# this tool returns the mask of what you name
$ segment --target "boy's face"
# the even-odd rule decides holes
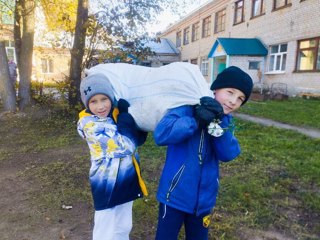
[[[112,105],[111,101],[110,100],[107,95],[101,94],[97,94],[90,98],[88,105],[89,108],[91,112],[101,118],[106,118],[110,112]]]
[[[241,105],[244,101],[245,100],[245,96],[243,92],[237,89],[233,88],[221,88],[214,91],[215,99],[222,105],[224,112],[224,114],[228,114],[239,109]]]

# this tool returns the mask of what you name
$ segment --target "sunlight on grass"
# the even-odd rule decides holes
[[[244,113],[256,116],[264,117],[285,123],[301,126],[319,128],[320,130],[320,100],[318,99],[289,98],[289,100],[283,101],[270,100],[265,102],[260,102],[250,101],[239,110],[240,113]]]

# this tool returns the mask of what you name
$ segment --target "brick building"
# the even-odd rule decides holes
[[[180,52],[180,60],[198,64],[208,82],[212,82],[217,74],[227,66],[236,65],[249,73],[254,80],[256,86],[267,85],[270,89],[274,86],[282,85],[290,96],[300,93],[320,94],[320,26],[319,22],[320,16],[320,0],[213,0],[200,7],[178,22],[171,26],[162,33],[161,37],[170,39],[176,46]]]

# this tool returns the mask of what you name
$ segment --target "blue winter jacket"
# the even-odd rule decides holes
[[[214,137],[208,134],[206,130],[198,129],[197,123],[193,115],[193,106],[183,106],[171,110],[161,119],[154,132],[154,136],[155,142],[159,145],[167,145],[167,153],[166,160],[160,180],[157,196],[158,201],[169,206],[188,213],[194,213],[198,215],[211,211],[215,204],[219,186],[219,160],[225,162],[235,159],[240,153],[240,147],[237,140],[231,131],[226,131],[221,137]],[[225,115],[220,125],[224,128],[230,125],[232,115]]]

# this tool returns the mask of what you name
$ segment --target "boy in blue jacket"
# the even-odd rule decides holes
[[[80,113],[80,117],[77,128],[80,136],[86,140],[90,150],[91,160],[90,174],[89,175],[95,211],[94,219],[93,240],[128,240],[132,225],[132,205],[134,200],[147,193],[143,180],[141,179],[137,153],[135,149],[145,141],[147,135],[138,129],[133,118],[128,112],[129,103],[123,99],[118,100],[118,109],[114,109],[115,100],[111,85],[107,79],[101,74],[93,74],[82,80],[80,87],[82,101],[87,109]],[[116,116],[116,111],[119,110],[119,114]]]
[[[232,117],[230,113],[241,107],[249,98],[253,85],[251,77],[246,73],[237,67],[231,66],[219,74],[211,86],[215,97],[202,97],[198,106],[182,106],[171,110],[161,119],[154,132],[154,138],[157,145],[167,145],[167,153],[166,160],[161,177],[157,194],[157,199],[160,203],[159,207],[158,224],[156,236],[156,240],[176,240],[183,223],[185,228],[186,239],[193,240],[208,240],[208,227],[210,223],[210,216],[215,204],[219,186],[219,161],[227,162],[236,158],[240,153],[240,147],[238,142],[231,130],[224,130],[222,134],[215,135],[210,127],[218,122],[222,129],[227,129],[232,123]]]

